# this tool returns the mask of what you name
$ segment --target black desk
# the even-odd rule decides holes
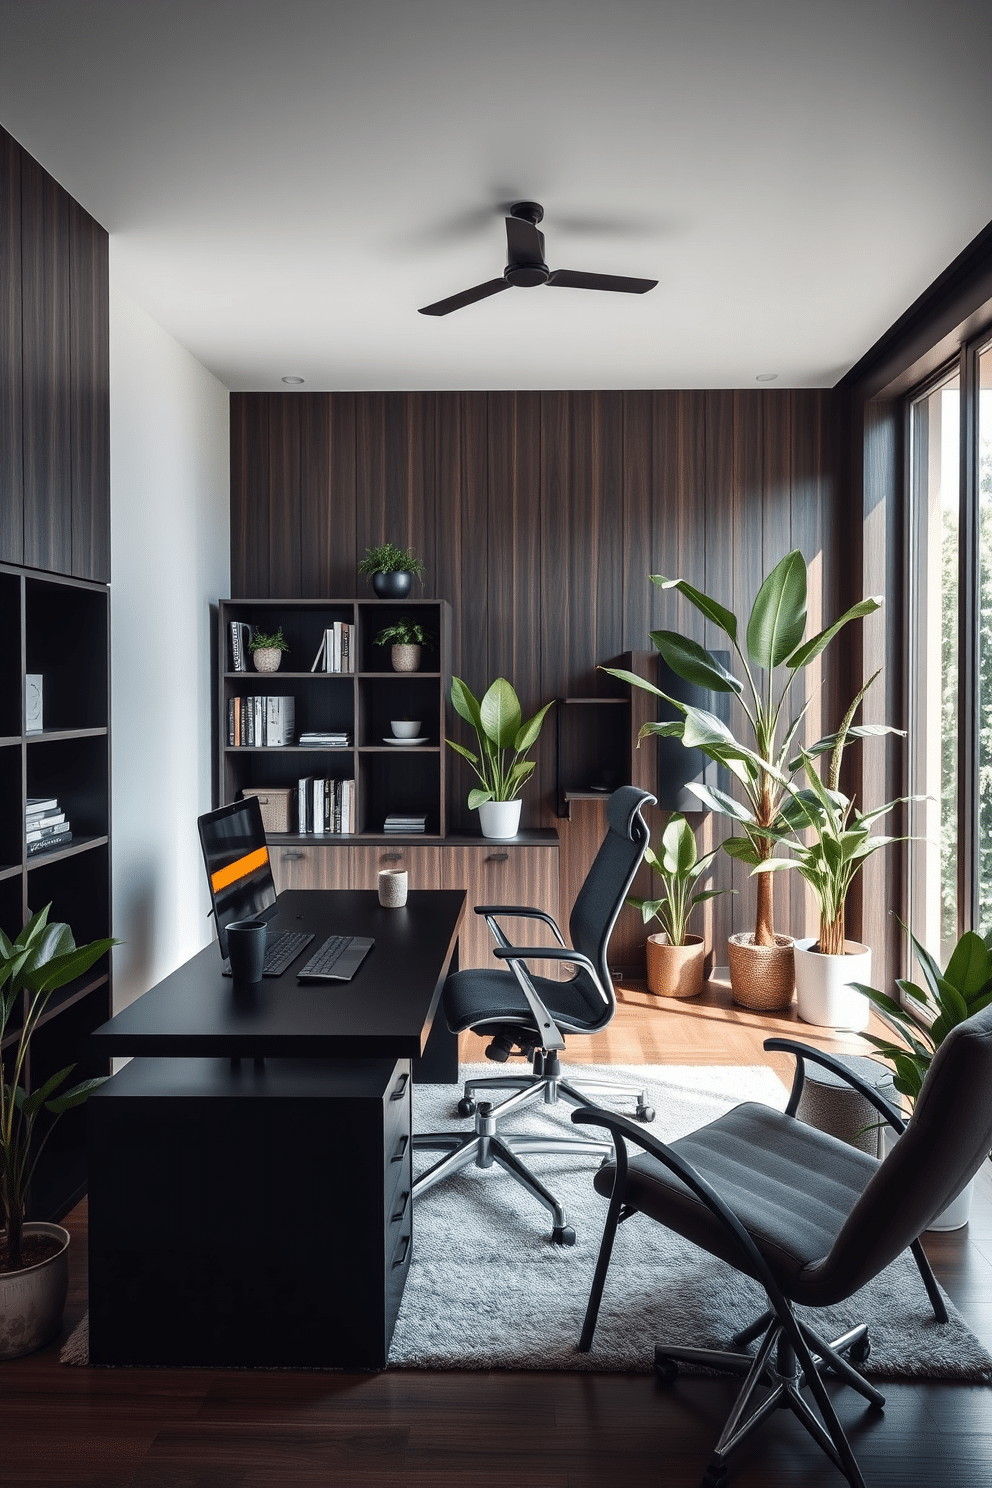
[[[377,943],[351,983],[298,986],[295,966],[253,989],[236,988],[225,976],[214,944],[92,1034],[103,1054],[138,1056],[91,1098],[89,1200],[90,1346],[93,1363],[379,1367],[384,1366],[411,1254],[410,1106],[411,1070],[432,1081],[457,1079],[457,1041],[442,1024],[431,1031],[445,977],[457,964],[457,936],[466,897],[461,891],[414,891],[405,910],[383,910],[369,891],[288,891],[280,896],[273,928],[369,934]]]

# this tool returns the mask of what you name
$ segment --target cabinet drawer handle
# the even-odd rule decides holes
[[[405,1263],[409,1251],[411,1236],[405,1235],[401,1237],[400,1248],[400,1254],[393,1259],[392,1264],[392,1269],[396,1269]]]
[[[387,862],[398,862],[402,860],[402,853],[398,852],[382,853],[382,861]]]
[[[284,850],[282,856],[284,862],[302,860],[306,857],[303,851],[294,851]]]
[[[400,1077],[399,1081],[396,1087],[390,1094],[390,1101],[397,1101],[401,1099],[405,1093],[410,1077],[409,1072],[404,1072]]]
[[[401,1196],[398,1207],[391,1217],[391,1223],[397,1223],[403,1220],[410,1198],[410,1191],[404,1191]]]
[[[409,1134],[403,1134],[400,1138],[395,1151],[390,1161],[392,1163],[400,1162],[404,1156],[410,1140]]]
[[[502,852],[500,853],[492,853],[488,855],[486,861],[493,862],[503,862],[508,860],[509,856],[508,852]]]

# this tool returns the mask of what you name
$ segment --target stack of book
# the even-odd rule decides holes
[[[298,829],[300,833],[322,833],[355,834],[355,789],[353,780],[328,779],[308,776],[298,780]]]
[[[336,748],[349,747],[352,737],[345,731],[308,731],[300,734],[299,739],[300,746],[309,747]]]
[[[241,672],[247,672],[249,655],[248,645],[251,637],[251,627],[247,624],[231,620],[230,625],[231,655],[231,670]]]
[[[349,622],[336,622],[325,630],[319,649],[310,670],[314,671],[321,670],[331,673],[352,673],[354,669],[354,658],[352,653],[353,627]]]
[[[384,832],[410,835],[415,834],[423,834],[426,830],[427,815],[390,813],[386,818],[384,824]]]
[[[26,830],[27,852],[29,856],[68,845],[73,840],[70,824],[65,815],[60,809],[56,798],[28,798],[26,802]]]
[[[282,747],[293,744],[295,725],[295,699],[291,696],[265,696],[243,697],[237,696],[228,700],[228,745],[234,747]]]

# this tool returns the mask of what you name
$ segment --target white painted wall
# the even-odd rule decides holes
[[[206,889],[196,828],[196,816],[211,807],[212,606],[229,591],[229,453],[227,389],[117,286],[111,271],[111,542],[113,928],[122,945],[115,950],[115,1009],[128,1004],[211,939]]]

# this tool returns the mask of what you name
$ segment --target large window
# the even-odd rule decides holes
[[[914,579],[908,641],[913,792],[924,798],[911,806],[912,928],[928,947],[945,960],[963,928],[992,929],[992,344],[966,348],[958,362],[910,399],[909,420],[912,568]]]

